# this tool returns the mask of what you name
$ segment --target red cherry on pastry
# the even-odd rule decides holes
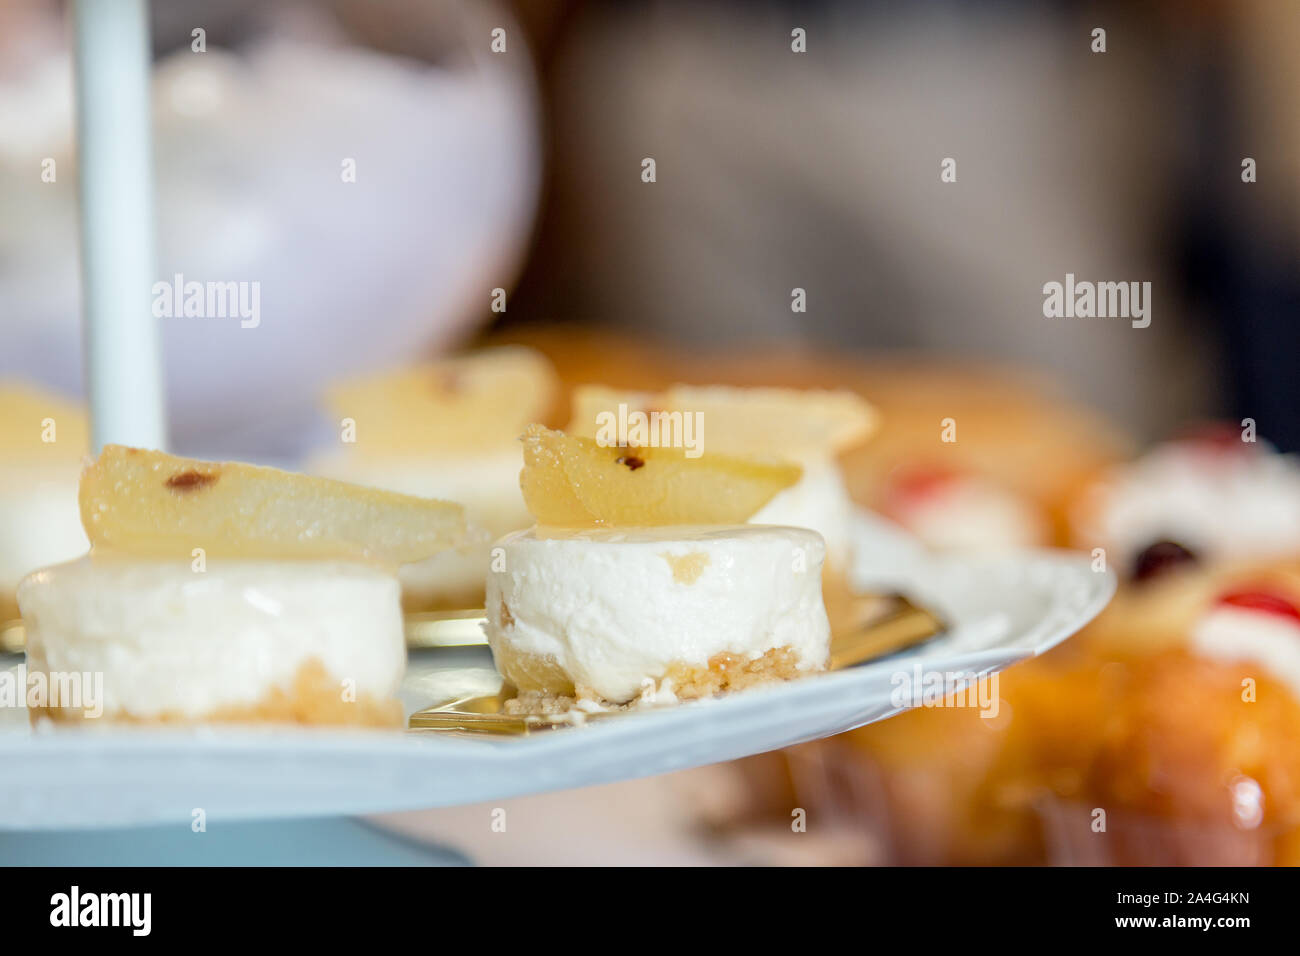
[[[1291,619],[1300,623],[1300,608],[1290,601],[1278,595],[1263,591],[1243,591],[1226,593],[1218,599],[1218,604],[1268,613]]]

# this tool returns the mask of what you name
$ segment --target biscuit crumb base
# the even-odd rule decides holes
[[[705,667],[693,666],[678,662],[670,665],[665,677],[673,683],[674,692],[679,699],[693,699],[741,689],[768,682],[789,680],[799,676],[798,657],[790,645],[771,649],[758,658],[750,659],[744,656],[724,652],[711,657]]]
[[[313,659],[301,665],[291,686],[273,688],[260,700],[251,704],[222,707],[204,714],[189,714],[174,711],[142,716],[131,713],[129,709],[106,711],[97,719],[83,717],[81,709],[40,707],[31,709],[32,722],[46,718],[62,724],[82,724],[89,726],[103,723],[162,724],[269,723],[324,726],[405,727],[404,709],[400,700],[361,695],[350,701],[344,699],[342,681],[331,676],[320,662]]]
[[[753,660],[743,655],[723,652],[715,655],[703,666],[679,662],[672,663],[658,682],[647,677],[640,695],[627,702],[613,702],[601,697],[589,688],[577,687],[573,696],[543,690],[526,690],[504,703],[506,714],[525,716],[557,716],[572,713],[595,713],[674,703],[681,700],[698,699],[766,683],[790,680],[810,672],[798,668],[798,656],[790,645],[771,649]]]

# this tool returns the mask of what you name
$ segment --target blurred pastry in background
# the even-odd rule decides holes
[[[39,567],[75,558],[89,550],[77,510],[77,486],[83,457],[88,451],[88,433],[85,412],[80,404],[30,385],[0,384],[0,623],[18,617],[15,593],[18,584],[25,575]]]
[[[541,354],[523,347],[499,347],[387,372],[335,386],[326,396],[326,405],[341,432],[338,448],[316,454],[307,465],[312,473],[395,492],[457,501],[464,506],[469,526],[464,544],[421,563],[401,568],[403,603],[407,610],[481,606],[491,544],[495,539],[533,524],[518,487],[522,458],[518,439],[528,424],[547,421],[556,400],[557,384],[553,368]]]
[[[1033,502],[990,479],[973,473],[964,473],[941,467],[903,466],[893,472],[883,486],[879,512],[903,527],[928,547],[943,551],[995,550],[1052,544],[1052,529],[1046,514]]]
[[[1273,577],[1288,558],[1300,558],[1300,460],[1279,454],[1264,441],[1244,441],[1242,430],[1225,424],[1200,428],[1183,437],[1158,445],[1133,462],[1111,467],[1081,493],[1070,509],[1072,544],[1085,549],[1103,548],[1108,563],[1120,574],[1121,586],[1111,605],[1082,637],[1101,656],[1158,650],[1183,643],[1207,603],[1233,578]]]
[[[853,736],[873,741],[872,756],[881,753],[880,738],[927,730],[933,742],[919,746],[897,775],[905,780],[929,769],[952,791],[964,789],[968,796],[947,814],[970,824],[951,828],[944,843],[951,861],[1090,863],[1257,863],[1300,858],[1300,806],[1295,789],[1300,773],[1291,742],[1300,712],[1300,565],[1289,559],[1200,560],[1161,542],[1138,553],[1112,605],[1078,637],[1044,657],[999,675],[1004,717],[986,728],[975,714],[956,710],[911,713]],[[986,743],[986,763],[943,763],[939,739]],[[1261,820],[1244,827],[1236,803],[1255,791],[1264,802]],[[1090,830],[1096,807],[1109,813],[1108,836]],[[1243,679],[1257,684],[1257,701],[1243,701]],[[988,839],[999,828],[1007,840],[990,856]],[[1191,526],[1199,517],[1193,509],[1182,516]],[[1226,546],[1229,553],[1246,547],[1239,540]]]
[[[1071,510],[1072,542],[1083,549],[1104,548],[1112,565],[1124,577],[1139,582],[1162,571],[1168,564],[1300,555],[1300,460],[1279,454],[1269,445],[1232,426],[1223,425],[1201,429],[1187,437],[1159,444],[1136,461],[1109,469]]]
[[[1240,429],[1217,426],[1158,446],[1130,463],[1112,465],[1082,487],[1066,508],[1072,544],[1088,550],[1101,548],[1122,581],[1114,601],[1083,633],[1051,654],[1001,675],[1007,714],[992,762],[982,770],[982,812],[1019,820],[1023,839],[1015,854],[1052,862],[1264,862],[1275,853],[1258,830],[1243,835],[1233,815],[1234,787],[1260,788],[1270,802],[1268,832],[1284,843],[1299,822],[1289,775],[1298,771],[1281,737],[1294,733],[1294,718],[1276,698],[1289,686],[1300,658],[1300,636],[1288,611],[1300,597],[1300,577],[1293,556],[1300,552],[1300,468],[1265,444],[1243,441]],[[1241,701],[1241,667],[1254,671],[1260,684],[1273,687],[1270,707],[1253,707]],[[906,715],[901,719],[973,728],[975,722],[955,713]],[[1114,811],[1108,843],[1088,829],[1093,807]],[[1038,827],[1027,824],[1034,810]]]
[[[1225,685],[1223,661],[1206,657],[1205,629],[1233,647],[1253,642],[1238,613],[1216,607],[1221,596],[1237,591],[1290,594],[1296,585],[1292,566],[1274,556],[1299,551],[1297,467],[1262,443],[1242,442],[1240,430],[1205,430],[1125,463],[1116,458],[1124,444],[1108,438],[1105,426],[1079,430],[1072,424],[1053,436],[1053,412],[1015,402],[985,418],[997,401],[970,406],[950,396],[938,403],[981,410],[956,413],[958,441],[938,450],[936,424],[916,420],[911,441],[891,430],[887,402],[881,436],[858,455],[885,455],[891,441],[924,463],[952,450],[963,470],[916,465],[873,474],[872,502],[934,545],[961,537],[940,519],[963,483],[988,482],[999,491],[966,492],[968,515],[951,510],[954,526],[977,528],[990,546],[1036,511],[1055,526],[1057,541],[1085,549],[1103,548],[1122,585],[1111,605],[1079,636],[1046,656],[1000,674],[1001,715],[992,722],[967,709],[922,709],[851,733],[854,772],[876,775],[890,816],[894,859],[930,863],[1016,863],[1091,859],[1087,812],[1078,844],[1063,842],[1063,819],[1083,808],[1116,805],[1145,820],[1161,799],[1169,813],[1207,804],[1203,788],[1226,800],[1222,768],[1241,756],[1226,749],[1233,729],[1258,740],[1284,731],[1280,711],[1233,712],[1230,719],[1217,695]],[[1208,756],[1198,768],[1193,748],[1176,784],[1147,765],[1129,764],[1129,804],[1096,781],[1121,779],[1105,767],[1118,751],[1169,747],[1180,721]],[[1183,694],[1178,721],[1164,723],[1171,741],[1144,735],[1157,686]],[[1009,445],[1001,465],[963,443],[979,435],[983,450]],[[922,389],[904,416],[915,420],[935,399]],[[1078,435],[1100,437],[1083,456],[1067,446]],[[1055,475],[1041,489],[1030,488],[1036,463]],[[1180,685],[1155,676],[1175,672],[1188,678]],[[1026,437],[1005,430],[1009,421],[1029,428]],[[1140,831],[1155,840],[1156,828],[1147,819]],[[999,522],[974,520],[980,513],[1003,516]],[[1291,799],[1280,784],[1275,800]],[[927,533],[937,526],[946,538]]]
[[[882,425],[872,441],[847,453],[843,464],[854,499],[893,517],[923,538],[942,546],[965,545],[988,533],[988,544],[1065,543],[1067,507],[1100,471],[1130,457],[1131,441],[1117,428],[1065,397],[1054,383],[1023,370],[949,361],[874,359],[863,364],[861,391],[878,408]],[[954,516],[956,503],[971,507],[961,526],[945,527],[945,515]]]
[[[1220,595],[1244,582],[1266,590],[1276,587],[1289,588],[1291,562],[1258,558],[1231,561],[1205,562],[1179,554],[1161,560],[1158,568],[1149,567],[1141,578],[1122,583],[1111,604],[1078,638],[1073,649],[1102,661],[1155,653],[1184,645],[1207,607]]]
[[[1090,712],[1067,707],[1078,718],[1075,774],[1037,781],[1044,786],[1038,805],[1044,821],[1049,861],[1067,863],[1238,865],[1300,863],[1300,743],[1294,729],[1300,725],[1300,564],[1277,565],[1269,577],[1239,573],[1225,576],[1226,591],[1203,601],[1181,645],[1104,664],[1104,680]],[[1106,809],[1107,832],[1093,833],[1079,807]]]
[[[914,864],[1232,864],[1300,862],[1300,749],[1294,741],[1300,707],[1300,564],[1274,564],[1201,575],[1195,589],[1182,589],[1191,607],[1183,633],[1153,641],[1144,622],[1101,646],[1090,635],[999,675],[999,715],[990,721],[971,708],[918,709],[805,748],[835,767],[829,773],[791,755],[789,765],[796,790],[815,786],[825,802],[885,849],[886,862]],[[1097,808],[1106,811],[1106,833],[1094,830]]]
[[[1129,439],[1096,415],[1066,400],[1052,383],[1012,370],[949,362],[883,361],[873,364],[862,389],[880,411],[881,427],[870,443],[849,452],[843,463],[855,498],[904,527],[934,549],[967,551],[1065,543],[1067,507],[1100,471],[1127,457]],[[969,708],[921,708],[810,747],[819,755],[811,766],[834,765],[834,773],[819,769],[814,781],[832,781],[827,799],[852,818],[850,790],[873,795],[854,818],[885,849],[884,862],[918,864],[1033,863],[1043,857],[1039,820],[996,770],[1008,757],[1008,738],[1023,729],[1032,741],[1049,740],[1048,750],[1069,762],[1064,744],[1076,738],[1075,716],[1056,694],[1047,694],[1042,717],[1026,717],[1012,698],[1018,679],[1035,661],[1000,675],[999,717],[990,719]],[[1079,676],[1071,692],[1088,698],[1096,673]],[[811,764],[791,758],[792,773]]]

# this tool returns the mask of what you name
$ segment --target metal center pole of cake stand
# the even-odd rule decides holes
[[[75,0],[73,7],[76,70],[77,138],[80,193],[84,328],[84,360],[94,453],[110,442],[161,449],[166,441],[160,323],[152,313],[152,289],[156,276],[150,116],[150,52],[147,0]]]

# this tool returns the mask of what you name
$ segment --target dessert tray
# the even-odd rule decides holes
[[[989,675],[1056,646],[1100,612],[1115,591],[1114,575],[1094,570],[1087,555],[1042,550],[961,556],[933,555],[879,520],[860,512],[853,527],[858,555],[853,582],[864,589],[897,590],[938,613],[948,625],[944,633],[919,646],[863,665],[710,699],[636,710],[558,730],[518,736],[462,736],[437,733],[216,727],[158,730],[107,727],[84,730],[31,728],[23,708],[0,709],[0,829],[96,828],[163,823],[189,824],[198,809],[211,821],[363,814],[471,803],[668,772],[797,744],[895,715],[910,704],[899,698],[900,674]],[[485,646],[412,651],[403,697],[410,713],[450,699],[495,693],[501,683]],[[21,658],[9,657],[3,667],[21,667]]]

